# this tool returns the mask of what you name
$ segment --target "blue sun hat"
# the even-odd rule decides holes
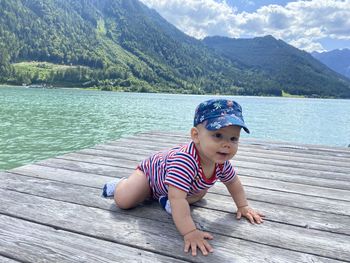
[[[195,113],[194,122],[194,126],[195,126],[206,121],[205,126],[207,130],[213,131],[229,126],[233,125],[242,127],[247,133],[251,133],[250,132],[245,123],[242,114],[242,109],[240,105],[236,102],[232,100],[220,99],[213,99],[200,103],[197,107]]]

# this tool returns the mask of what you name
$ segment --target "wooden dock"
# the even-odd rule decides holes
[[[223,184],[218,182],[201,201],[192,206],[193,218],[198,226],[214,235],[213,245],[215,252],[206,257],[199,255],[195,257],[183,252],[183,242],[174,225],[171,217],[164,212],[156,202],[148,202],[132,210],[124,211],[117,208],[112,199],[101,198],[101,188],[104,183],[119,177],[128,176],[140,161],[152,152],[190,141],[189,137],[178,133],[150,132],[124,138],[87,149],[31,164],[0,173],[0,262],[174,262],[350,262],[350,149],[303,145],[286,144],[248,139],[242,141],[237,155],[233,160],[243,183],[251,205],[266,214],[266,221],[261,225],[251,225],[245,220],[236,221],[234,205]]]

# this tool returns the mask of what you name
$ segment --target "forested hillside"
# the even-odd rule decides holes
[[[278,77],[272,72],[261,67],[252,66],[244,61],[227,56],[222,50],[217,50],[181,32],[155,12],[136,0],[10,0],[0,0],[0,82],[14,84],[30,84],[67,85],[79,87],[97,87],[107,90],[117,90],[151,92],[216,93],[255,95],[281,95],[283,89],[292,94],[315,95],[338,97],[350,97],[349,82],[336,77],[333,72],[321,71],[318,79],[312,74],[307,82],[300,82],[294,75],[290,75],[287,66],[282,69],[284,76],[288,76],[288,82],[283,81],[284,77]],[[311,62],[306,74],[319,70]]]
[[[324,52],[313,52],[311,53],[313,57],[314,57],[330,68],[339,73],[345,76],[350,79],[350,49],[343,49],[341,50],[337,49],[332,51]]]
[[[350,94],[349,81],[341,75],[334,72],[314,58],[308,53],[295,48],[280,40],[277,40],[271,36],[265,36],[252,39],[234,39],[223,37],[210,37],[203,39],[204,43],[216,50],[233,62],[239,63],[243,67],[248,67],[251,69],[261,70],[272,77],[282,85],[284,91],[294,94],[313,96],[328,96],[331,94],[336,94],[340,97],[349,97]]]

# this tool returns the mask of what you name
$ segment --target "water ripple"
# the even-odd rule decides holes
[[[146,94],[102,92],[67,89],[43,89],[7,88],[1,87],[0,95],[0,170],[8,169],[68,152],[88,147],[108,140],[117,139],[125,135],[132,134],[144,131],[158,130],[188,132],[192,126],[194,108],[201,102],[214,96],[203,96],[160,94]],[[252,133],[250,137],[302,143],[347,146],[350,142],[350,104],[348,100],[288,99],[283,98],[233,97],[243,106],[245,119]]]

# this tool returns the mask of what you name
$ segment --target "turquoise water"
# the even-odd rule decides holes
[[[157,94],[117,93],[112,92],[88,91],[73,89],[32,89],[9,87],[0,87],[0,170],[8,169],[32,162],[90,146],[112,139],[117,139],[123,136],[145,131],[156,130],[188,132],[191,128],[194,109],[201,102],[215,96]],[[347,147],[350,142],[350,100],[301,99],[289,98],[243,97],[224,97],[236,99],[242,106],[246,122],[251,131],[251,135],[242,135],[246,137],[282,141]]]

